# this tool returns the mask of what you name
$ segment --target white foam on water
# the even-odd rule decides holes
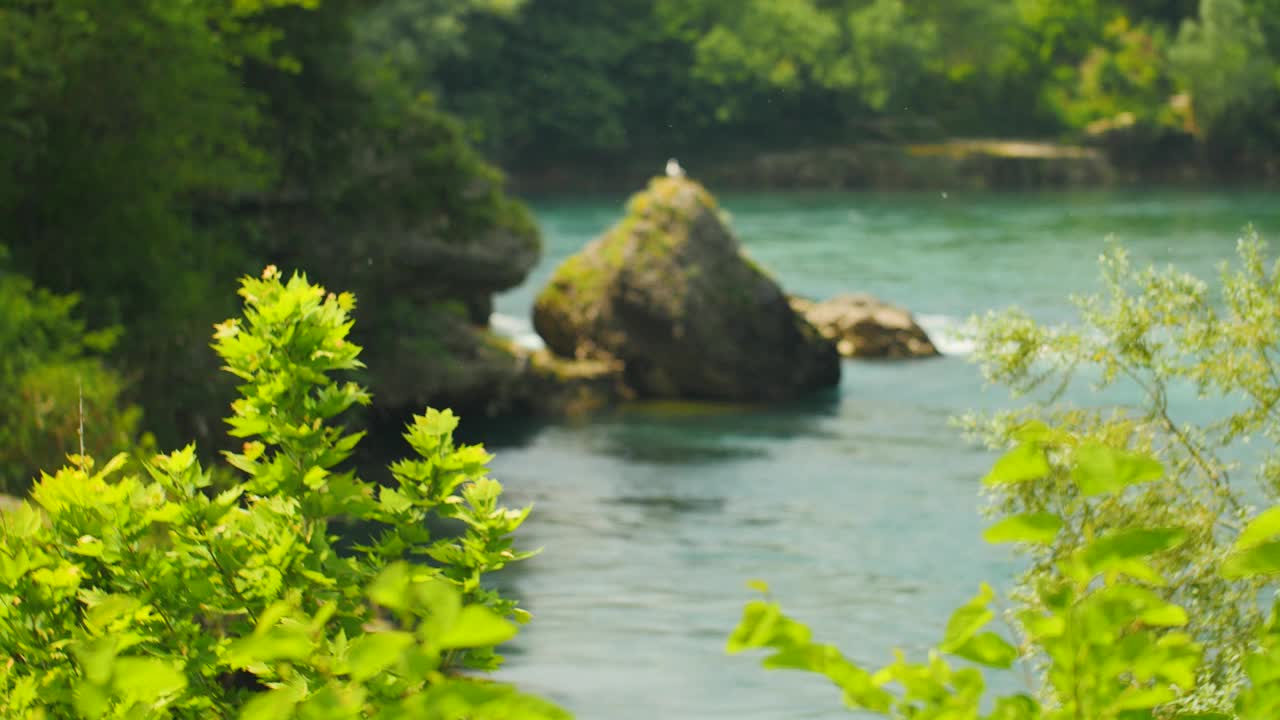
[[[542,339],[534,330],[530,322],[521,318],[494,312],[489,319],[489,326],[496,333],[510,339],[520,347],[531,350],[540,350],[544,348],[545,344]]]
[[[962,319],[944,315],[932,314],[921,314],[914,316],[917,322],[930,338],[939,352],[945,355],[970,355],[976,347],[974,341],[962,336],[961,331],[965,323]]]

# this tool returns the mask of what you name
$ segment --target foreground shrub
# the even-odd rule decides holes
[[[1180,712],[1169,704],[1192,693],[1206,649],[1191,635],[1187,609],[1162,597],[1168,580],[1157,568],[1158,558],[1187,543],[1192,534],[1184,527],[1113,526],[1086,519],[1083,540],[1072,540],[1063,518],[1048,511],[1013,515],[986,530],[988,542],[1041,546],[1072,545],[1076,547],[1028,596],[1014,599],[1015,645],[986,627],[995,619],[993,590],[984,583],[978,595],[951,616],[942,641],[924,663],[909,662],[900,652],[896,661],[872,673],[847,659],[834,647],[813,642],[807,627],[784,614],[776,602],[752,601],[730,639],[728,652],[768,648],[765,666],[814,672],[830,679],[842,692],[847,706],[891,718],[1017,720],[1136,720],[1159,717],[1205,720],[1264,720],[1280,713],[1280,605],[1256,637],[1258,649],[1245,658],[1250,689],[1240,693],[1225,712]],[[1069,454],[1076,458],[1068,480],[1091,509],[1099,509],[1163,475],[1163,466],[1148,456],[1110,449],[1098,444],[1062,441],[1042,425],[1023,428],[1023,441],[999,461],[984,482],[993,485],[1021,484],[1055,474],[1050,457]],[[1280,506],[1257,517],[1242,533],[1220,571],[1230,578],[1255,578],[1280,571]],[[1008,670],[1021,658],[1041,671],[1038,685],[1028,692],[986,698],[984,669]]]
[[[1018,581],[1018,592],[1026,594],[1084,541],[1083,526],[1088,518],[1105,525],[1181,526],[1189,530],[1188,542],[1161,557],[1156,566],[1169,579],[1163,595],[1188,609],[1192,634],[1212,650],[1201,669],[1196,691],[1181,706],[1205,711],[1226,709],[1246,682],[1244,662],[1265,619],[1257,600],[1265,582],[1257,578],[1223,575],[1220,563],[1253,513],[1252,502],[1280,503],[1280,404],[1280,323],[1280,269],[1257,234],[1251,231],[1239,242],[1237,262],[1223,263],[1217,287],[1182,271],[1135,267],[1124,249],[1113,245],[1100,259],[1103,288],[1096,294],[1074,298],[1081,322],[1046,326],[1015,310],[992,315],[980,322],[977,356],[988,378],[1038,400],[1022,410],[966,419],[967,426],[995,446],[1007,447],[1017,426],[1041,419],[1065,435],[1117,447],[1130,446],[1157,456],[1169,470],[1166,475],[1093,510],[1064,478],[1062,466],[1043,478],[991,488],[989,508],[997,517],[1044,511],[1057,512],[1066,524],[1065,542],[1027,548],[1028,570]],[[1110,394],[1113,402],[1092,408],[1064,401],[1066,389],[1081,383]]]
[[[499,506],[501,486],[486,476],[487,453],[480,446],[455,446],[451,434],[458,421],[451,413],[431,410],[415,418],[404,435],[418,457],[394,463],[387,485],[371,484],[340,468],[363,435],[335,423],[335,417],[370,398],[356,383],[336,383],[329,374],[359,367],[359,347],[347,341],[353,297],[330,294],[296,275],[285,284],[272,267],[259,279],[243,279],[244,318],[218,325],[214,345],[228,370],[243,381],[227,424],[244,447],[226,458],[241,473],[232,487],[215,493],[191,446],[153,459],[143,477],[125,472],[125,456],[117,456],[99,468],[90,457],[73,456],[71,466],[41,477],[27,502],[0,523],[0,644],[8,662],[0,662],[0,716],[10,718],[75,717],[162,718],[545,718],[567,716],[550,704],[464,673],[498,666],[493,647],[517,633],[510,620],[528,616],[480,582],[485,574],[529,555],[514,550],[510,536],[529,512]],[[370,540],[340,552],[330,524],[340,517],[373,527]],[[463,526],[458,536],[433,538],[425,526],[429,518],[448,518]]]
[[[1275,718],[1280,709],[1278,619],[1263,612],[1280,565],[1280,509],[1258,514],[1249,502],[1280,503],[1280,265],[1252,231],[1240,243],[1237,265],[1222,264],[1219,292],[1198,278],[1174,270],[1136,269],[1123,249],[1114,246],[1101,257],[1103,292],[1074,299],[1082,322],[1049,327],[1016,310],[993,314],[978,323],[977,357],[989,379],[1037,400],[1023,410],[965,418],[962,424],[997,448],[1015,448],[999,461],[985,482],[989,512],[999,520],[986,536],[993,542],[1014,542],[1029,564],[1010,594],[1016,644],[959,630],[991,614],[973,604],[954,618],[940,651],[976,662],[1005,667],[1020,657],[1038,681],[1026,698],[999,700],[993,718]],[[953,670],[938,658],[929,667],[901,663],[866,679],[871,695],[851,695],[853,704],[905,717],[975,717],[983,685],[973,669]],[[745,622],[732,647],[787,647],[775,664],[786,665],[795,653],[820,654],[796,625],[784,641]],[[1063,401],[1065,389],[1082,380],[1122,401],[1085,407]],[[952,704],[965,710],[959,715],[910,715],[915,702]],[[807,660],[799,666],[843,678],[842,659],[826,665]],[[886,683],[901,682],[907,694],[894,697],[882,694]],[[783,618],[774,605],[757,604],[755,614]],[[1206,421],[1189,421],[1187,411],[1220,412]],[[933,685],[909,685],[922,672]]]

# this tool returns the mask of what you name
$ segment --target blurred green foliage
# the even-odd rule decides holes
[[[129,379],[121,393],[147,410],[147,425],[167,444],[193,435],[212,445],[231,387],[215,375],[202,338],[211,323],[233,311],[221,287],[265,261],[308,267],[316,276],[354,289],[373,307],[407,306],[411,312],[459,301],[482,323],[493,293],[520,283],[539,252],[537,230],[526,207],[506,195],[493,159],[520,171],[569,171],[679,155],[733,157],[762,151],[868,141],[903,142],[980,134],[1096,141],[1132,163],[1176,163],[1182,155],[1237,174],[1280,169],[1280,0],[610,0],[253,0],[120,0],[0,0],[0,242],[12,251],[11,269],[54,293],[80,296],[79,314],[89,328],[122,328],[106,362]],[[384,312],[363,321],[359,338],[381,352],[415,331]],[[381,400],[395,401],[386,384],[369,377]]]
[[[23,495],[40,468],[57,466],[71,453],[88,452],[105,455],[132,450],[138,442],[139,410],[124,403],[125,378],[104,365],[103,356],[116,341],[117,331],[88,332],[75,315],[78,299],[35,288],[28,279],[0,270],[0,343],[7,349],[0,358],[0,493]]]
[[[381,285],[350,272],[370,256],[403,252],[399,247],[378,251],[379,237],[352,246],[347,240],[359,230],[372,237],[378,229],[438,227],[438,244],[465,243],[499,230],[519,235],[536,250],[536,232],[524,208],[502,194],[502,177],[468,146],[466,130],[424,95],[429,80],[405,73],[401,16],[414,13],[413,62],[424,62],[472,13],[511,12],[515,4],[495,0],[425,6],[348,0],[259,0],[250,2],[141,0],[106,3],[84,0],[0,0],[0,241],[12,251],[11,269],[53,292],[80,296],[79,311],[89,327],[120,327],[124,333],[108,357],[130,380],[124,395],[145,405],[148,425],[167,444],[192,435],[216,445],[218,418],[231,394],[230,384],[218,379],[204,340],[208,326],[234,309],[221,289],[250,268],[272,261],[295,263],[369,294]],[[457,290],[443,287],[423,303]],[[369,322],[369,331],[397,332]]]
[[[1186,702],[1197,696],[1203,663],[1237,650],[1198,636],[1193,610],[1169,597],[1168,554],[1196,542],[1196,531],[1180,525],[1147,526],[1139,513],[1116,519],[1104,509],[1140,486],[1162,480],[1165,469],[1152,456],[1098,444],[1040,423],[1021,427],[1019,443],[998,461],[984,482],[991,486],[1019,485],[1052,478],[1091,509],[1077,529],[1064,517],[1048,511],[1010,515],[985,531],[988,543],[1012,543],[1034,550],[1049,548],[1059,556],[1058,564],[1038,575],[1034,585],[1011,597],[1003,611],[985,582],[976,596],[952,614],[942,640],[923,662],[913,662],[899,651],[895,661],[872,673],[848,659],[836,647],[814,642],[810,630],[768,599],[749,602],[727,645],[728,653],[766,649],[765,668],[808,671],[825,677],[841,690],[846,707],[903,720],[1261,720],[1274,717],[1280,705],[1280,603],[1276,603],[1269,618],[1250,627],[1250,645],[1239,658],[1246,681],[1222,695],[1214,709],[1186,709]],[[1261,586],[1280,573],[1276,538],[1280,533],[1280,505],[1252,518],[1224,553],[1206,557],[1219,577]],[[1020,661],[1027,666],[1027,691],[988,697],[986,673],[1009,671]],[[1002,631],[988,629],[1002,614],[1008,626]],[[767,594],[770,588],[756,581],[752,586]],[[1255,605],[1261,598],[1257,593],[1245,597]]]
[[[1136,268],[1123,248],[1115,245],[1100,257],[1102,288],[1072,299],[1081,316],[1077,322],[1044,326],[1017,309],[990,314],[976,323],[976,356],[988,378],[1034,400],[1026,409],[964,418],[962,424],[1003,454],[983,481],[995,523],[983,535],[990,543],[1012,543],[1029,563],[1011,591],[1003,612],[1007,633],[979,632],[997,617],[988,588],[951,618],[943,642],[925,665],[900,660],[873,674],[851,663],[832,647],[812,643],[808,629],[784,615],[776,603],[750,603],[728,649],[770,648],[766,665],[824,674],[844,691],[847,704],[897,718],[1245,720],[1272,718],[1280,706],[1280,604],[1274,601],[1280,566],[1280,371],[1277,366],[1280,265],[1255,231],[1239,241],[1237,262],[1222,264],[1216,286],[1176,269]],[[984,676],[976,668],[952,666],[947,655],[996,670],[1024,663],[1028,694],[984,700]],[[1064,401],[1062,391],[1078,382],[1126,391],[1134,398],[1121,405]],[[1208,421],[1188,422],[1188,400],[1219,409]],[[1271,507],[1260,512],[1249,503],[1260,500]]]
[[[1250,151],[1273,157],[1280,147],[1280,133],[1271,120],[1280,91],[1275,69],[1280,53],[1280,9],[1273,0],[926,0],[625,0],[610,3],[528,0],[513,12],[468,21],[457,52],[442,64],[437,82],[445,105],[474,122],[486,148],[502,161],[522,168],[598,158],[790,148],[818,143],[986,135],[1080,138],[1124,129],[1127,143],[1158,142],[1172,133],[1196,137],[1221,161],[1235,160],[1242,131]]]

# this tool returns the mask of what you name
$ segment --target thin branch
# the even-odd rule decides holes
[[[77,376],[78,396],[78,427],[79,453],[82,463],[84,462],[85,454],[84,412],[83,403],[83,394],[82,379]]]

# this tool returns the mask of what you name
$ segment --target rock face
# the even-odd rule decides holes
[[[550,350],[562,357],[620,361],[626,381],[640,396],[735,401],[777,401],[839,382],[840,364],[834,346],[792,308],[777,284],[741,253],[738,242],[725,225],[714,200],[700,184],[683,178],[657,178],[631,200],[624,220],[565,262],[535,302],[534,325]]]
[[[868,294],[846,294],[818,303],[799,298],[791,298],[792,306],[806,317],[821,333],[835,344],[840,354],[845,357],[898,359],[903,358],[932,357],[940,354],[925,332],[921,329],[907,310],[883,302]]]
[[[545,350],[541,350],[528,355],[521,383],[514,399],[521,408],[534,415],[565,418],[581,417],[610,406],[631,396],[623,381],[621,364],[616,361],[584,360],[561,358]]]
[[[331,287],[355,292],[359,305],[353,339],[364,346],[370,368],[362,381],[373,391],[375,409],[390,412],[420,412],[424,406],[449,407],[465,414],[498,414],[516,410],[510,395],[520,381],[524,366],[520,357],[486,329],[492,308],[493,294],[520,284],[541,256],[541,239],[529,211],[503,194],[499,185],[459,178],[466,189],[429,211],[411,202],[391,203],[378,191],[410,182],[373,176],[353,180],[347,195],[325,202],[304,198],[295,203],[283,202],[259,207],[263,255],[280,266],[302,268]]]
[[[378,372],[367,379],[375,397],[392,397],[395,402],[384,402],[381,407],[449,407],[469,414],[568,417],[584,415],[611,405],[627,396],[619,363],[559,358],[545,351],[530,351],[470,321],[465,308],[456,302],[417,309],[411,322],[405,320],[400,326],[409,332],[378,340],[381,353]]]

